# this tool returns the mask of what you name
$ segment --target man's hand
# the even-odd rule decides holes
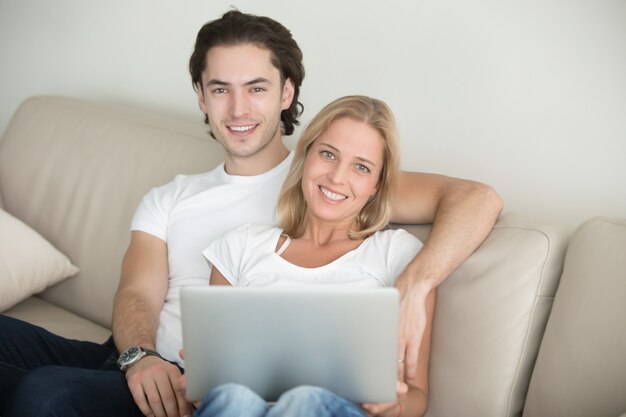
[[[426,304],[428,295],[432,289],[426,285],[422,285],[418,282],[411,283],[408,271],[404,271],[398,278],[395,285],[400,293],[399,341],[398,342],[398,356],[399,360],[398,375],[399,380],[405,381],[410,385],[415,385],[417,381],[418,359],[423,336],[426,328],[427,320]]]
[[[156,356],[146,356],[127,370],[126,377],[130,391],[136,404],[145,416],[164,417],[178,417],[191,416],[192,408],[190,404],[185,398],[184,388],[180,383],[181,372],[178,367]]]

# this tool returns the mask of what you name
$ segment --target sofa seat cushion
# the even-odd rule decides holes
[[[8,310],[2,313],[2,314],[35,324],[63,337],[74,339],[103,343],[110,336],[111,331],[95,323],[48,302],[38,297],[34,296],[27,299]]]

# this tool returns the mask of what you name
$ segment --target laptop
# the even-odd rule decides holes
[[[312,288],[298,289],[215,287],[190,287],[181,289],[183,344],[185,351],[185,372],[188,399],[194,401],[203,399],[210,390],[222,384],[233,383],[245,385],[267,401],[276,401],[283,392],[301,385],[311,385],[325,388],[352,402],[388,402],[396,399],[397,359],[397,345],[399,294],[394,288],[368,289],[344,289]]]

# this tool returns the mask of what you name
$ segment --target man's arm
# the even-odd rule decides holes
[[[123,260],[120,284],[115,298],[113,316],[113,335],[117,349],[121,352],[133,346],[155,349],[160,314],[168,287],[168,269],[167,246],[163,241],[147,233],[134,231],[131,237],[131,242]],[[129,388],[137,405],[144,415],[176,417],[191,414],[191,407],[184,397],[184,392],[179,382],[180,372],[176,366],[155,356],[146,356],[126,370],[126,376]]]
[[[428,294],[448,277],[482,242],[490,232],[504,204],[498,194],[489,186],[474,182],[439,175],[401,172],[393,205],[394,211],[392,222],[408,224],[432,223],[432,228],[428,238],[421,250],[397,279],[396,286],[401,293],[400,349],[405,352],[405,361],[407,382],[414,383],[416,376],[418,354],[426,323],[425,318],[425,304]]]

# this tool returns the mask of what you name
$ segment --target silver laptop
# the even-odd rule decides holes
[[[325,388],[353,402],[392,402],[396,396],[397,360],[398,292],[392,288],[360,290],[350,289],[289,289],[210,287],[196,287],[181,289],[181,302],[187,395],[190,400],[202,400],[211,389],[225,383],[243,384],[268,401],[274,401],[285,391],[300,385],[311,385]]]

